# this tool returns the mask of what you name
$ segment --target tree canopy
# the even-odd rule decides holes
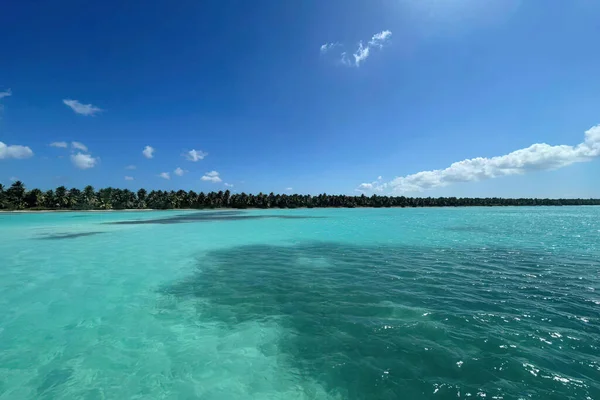
[[[418,197],[366,195],[354,196],[321,194],[316,196],[295,194],[252,194],[240,193],[233,194],[228,190],[208,193],[189,191],[169,191],[140,189],[136,192],[126,189],[119,189],[110,187],[97,190],[88,185],[82,190],[75,188],[68,189],[63,186],[44,192],[39,189],[27,190],[22,181],[16,181],[8,189],[0,184],[0,210],[102,210],[143,209],[199,209],[232,208],[242,209],[249,208],[309,208],[342,207],[348,208],[361,207],[452,207],[475,206],[551,206],[574,205],[600,205],[600,199],[547,199],[525,198],[496,198]]]

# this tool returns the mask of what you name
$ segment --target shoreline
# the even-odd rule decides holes
[[[108,210],[53,210],[50,209],[46,210],[0,210],[0,214],[16,214],[39,213],[61,213],[84,212],[97,212],[101,213],[106,212],[127,212],[150,211],[159,211],[161,210],[149,209],[138,209]]]
[[[30,214],[53,213],[93,213],[136,212],[152,212],[169,211],[209,211],[213,212],[224,211],[264,210],[298,210],[339,209],[437,209],[476,208],[549,208],[572,207],[600,207],[599,205],[509,205],[505,206],[497,205],[492,206],[476,205],[471,206],[420,206],[414,207],[410,206],[372,207],[307,207],[281,208],[277,207],[261,208],[256,207],[238,208],[227,207],[215,208],[203,208],[199,209],[193,208],[153,209],[148,208],[142,209],[131,209],[89,210],[50,210],[0,210],[0,215],[5,214]]]

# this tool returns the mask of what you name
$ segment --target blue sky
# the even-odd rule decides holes
[[[51,188],[59,185],[208,191],[229,188],[238,192],[371,193],[429,196],[600,197],[600,127],[600,60],[598,49],[600,3],[591,1],[443,0],[218,1],[90,2],[56,0],[52,2],[8,2],[0,15],[0,182],[10,185],[10,178],[20,178],[30,187]],[[143,152],[147,145],[154,150],[148,159]]]

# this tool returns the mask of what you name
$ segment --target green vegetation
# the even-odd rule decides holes
[[[148,191],[141,189],[136,193],[126,189],[104,188],[97,191],[91,186],[85,187],[83,191],[75,188],[68,189],[63,186],[44,192],[38,189],[27,190],[22,182],[16,181],[7,189],[0,183],[0,210],[80,210],[165,209],[259,208],[312,208],[335,207],[425,207],[482,206],[549,206],[572,205],[600,205],[600,199],[540,199],[524,198],[518,199],[496,198],[458,198],[454,197],[428,198],[396,196],[355,196],[322,194],[316,196],[294,194],[290,195],[272,194],[232,194],[228,191],[197,193],[193,191]]]

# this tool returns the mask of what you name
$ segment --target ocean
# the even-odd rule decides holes
[[[600,207],[474,208],[413,209],[328,209],[221,211],[84,212],[0,214],[0,399],[374,399],[600,399]]]

